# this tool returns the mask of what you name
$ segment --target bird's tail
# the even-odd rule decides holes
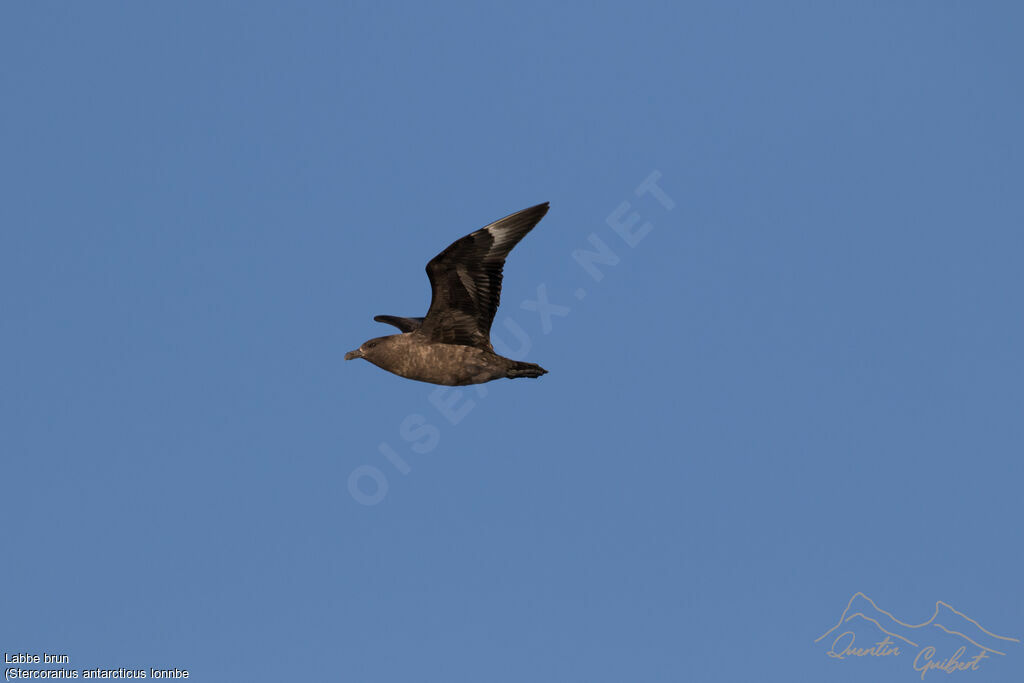
[[[517,361],[513,361],[513,363],[506,373],[506,378],[521,378],[519,377],[535,378],[547,373],[547,371],[537,364]]]

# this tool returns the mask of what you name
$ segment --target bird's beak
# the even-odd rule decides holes
[[[362,354],[360,349],[356,349],[345,354],[344,359],[346,360],[350,360],[358,358],[362,358]]]

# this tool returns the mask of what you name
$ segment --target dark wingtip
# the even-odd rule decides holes
[[[511,378],[518,378],[522,377],[531,378],[536,378],[549,372],[537,364],[517,361],[506,373],[506,377]]]
[[[373,318],[374,321],[392,325],[398,328],[401,332],[406,333],[414,331],[422,326],[424,319],[423,317],[402,317],[386,315],[378,315]]]

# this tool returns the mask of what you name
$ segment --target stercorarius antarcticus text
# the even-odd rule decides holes
[[[487,382],[498,378],[537,377],[548,372],[538,365],[509,359],[495,353],[488,334],[499,303],[504,262],[509,252],[546,214],[550,205],[546,202],[505,217],[456,241],[429,262],[426,269],[432,290],[431,304],[425,317],[413,318],[379,315],[373,320],[394,325],[403,333],[368,340],[357,349],[345,354],[345,360],[363,358],[383,369],[409,379],[444,385],[465,385]]]

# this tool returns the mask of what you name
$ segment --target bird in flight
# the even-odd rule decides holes
[[[499,302],[504,262],[510,251],[547,213],[549,206],[546,202],[512,214],[457,240],[430,261],[426,268],[432,291],[431,304],[425,317],[414,318],[378,315],[373,320],[394,325],[402,333],[368,340],[357,349],[345,354],[345,360],[363,358],[383,369],[409,379],[444,385],[464,385],[482,383],[501,378],[538,377],[548,372],[538,365],[509,359],[495,353],[490,340],[490,330]]]

